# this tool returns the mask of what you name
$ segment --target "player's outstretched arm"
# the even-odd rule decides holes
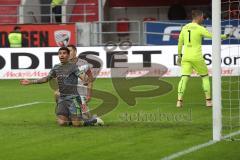
[[[48,77],[44,77],[39,79],[34,80],[30,80],[26,79],[20,80],[20,84],[23,85],[39,84],[40,84],[48,82],[49,78]]]
[[[227,39],[232,36],[233,36],[234,31],[235,33],[236,28],[234,28],[236,27],[232,28],[228,31],[230,32],[226,34],[222,34],[221,37],[221,39],[225,40],[226,39]],[[212,33],[208,31],[205,27],[202,27],[202,32],[201,30],[203,37],[208,38],[212,38]]]

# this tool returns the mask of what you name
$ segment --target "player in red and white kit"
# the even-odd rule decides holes
[[[81,100],[81,109],[83,116],[91,117],[91,115],[89,111],[89,108],[87,103],[90,101],[92,92],[93,80],[94,80],[90,65],[86,63],[79,66],[77,62],[77,64],[81,74],[85,76],[86,78],[83,80],[78,79],[78,92],[80,96]]]

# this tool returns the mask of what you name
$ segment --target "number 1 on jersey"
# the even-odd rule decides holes
[[[188,30],[189,36],[189,43],[191,43],[191,30]]]

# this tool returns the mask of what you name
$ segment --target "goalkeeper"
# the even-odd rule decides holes
[[[202,53],[202,40],[204,37],[209,38],[213,37],[212,36],[212,35],[205,27],[201,26],[204,20],[203,16],[203,12],[199,10],[193,10],[192,13],[192,22],[185,25],[182,29],[179,36],[178,45],[178,57],[177,64],[181,66],[181,79],[178,85],[178,94],[177,107],[182,107],[183,105],[183,97],[186,87],[187,83],[192,72],[194,69],[202,78],[202,84],[205,95],[206,101],[206,106],[211,107],[212,105],[210,84],[207,66],[203,58]],[[226,39],[233,34],[233,30],[232,32],[226,35],[221,35],[221,39]],[[184,51],[182,55],[182,49],[184,45]]]

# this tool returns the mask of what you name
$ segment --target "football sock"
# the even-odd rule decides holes
[[[210,86],[209,76],[205,76],[203,77],[202,78],[202,84],[206,99],[211,99],[211,92],[210,89],[211,91]]]
[[[183,100],[183,96],[186,88],[187,83],[189,79],[189,76],[182,76],[180,81],[178,85],[178,100]]]
[[[84,126],[90,126],[95,124],[96,122],[97,124],[97,119],[95,118],[90,118],[92,119],[84,120]]]

